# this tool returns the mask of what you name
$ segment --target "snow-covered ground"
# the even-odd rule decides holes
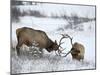
[[[69,34],[72,38],[73,36],[73,43],[76,42],[78,42],[84,45],[85,47],[85,57],[83,62],[75,61],[77,60],[72,60],[70,53],[67,57],[62,57],[55,55],[55,52],[48,53],[45,49],[43,49],[43,53],[42,57],[35,57],[31,55],[33,54],[27,53],[29,52],[23,50],[22,53],[21,57],[17,57],[15,49],[12,49],[11,52],[12,57],[11,60],[11,65],[12,73],[22,73],[39,72],[56,71],[73,70],[94,69],[96,68],[95,63],[96,65],[95,56],[96,56],[95,53],[95,21],[90,21],[86,23],[82,23],[83,27],[84,27],[84,31],[77,31],[69,29],[64,29],[65,25],[68,25],[67,21],[66,21],[62,19],[45,18],[39,18],[28,16],[23,16],[25,17],[20,17],[20,21],[18,22],[12,22],[12,47],[15,48],[17,43],[16,33],[16,29],[22,27],[31,27],[31,28],[45,31],[48,36],[54,41],[55,40],[59,41],[62,36],[59,34]],[[62,46],[62,47],[67,49],[63,52],[65,52],[67,53],[71,48],[70,40],[66,39],[68,40],[62,40],[65,42]],[[57,31],[58,28],[63,28],[63,31]]]
[[[67,70],[71,70],[88,69],[94,69],[95,67],[95,24],[94,20],[93,22],[84,23],[84,25],[85,31],[80,31],[82,32],[77,31],[69,30],[64,29],[64,31],[56,31],[57,28],[62,27],[67,23],[62,20],[56,19],[57,20],[53,19],[46,19],[48,18],[43,19],[39,18],[35,20],[35,18],[27,17],[21,17],[21,21],[18,23],[12,23],[12,38],[13,46],[15,47],[17,42],[16,37],[16,29],[22,27],[30,27],[35,29],[39,29],[45,31],[50,38],[54,41],[55,40],[59,41],[59,40],[62,36],[59,34],[65,33],[69,34],[72,38],[73,36],[73,43],[76,42],[78,42],[84,45],[85,47],[85,57],[84,62],[80,62],[73,60],[72,61],[71,55],[68,55],[68,57],[60,57],[55,55],[54,52],[50,53],[49,53],[44,50],[45,51],[42,58],[38,58],[36,59],[32,58],[32,54],[28,59],[28,57],[23,55],[25,57],[19,58],[17,57],[15,52],[14,51],[14,55],[12,51],[13,56],[12,54],[12,73],[21,73],[38,72],[54,71]],[[64,40],[65,42],[62,46],[67,49],[63,52],[67,52],[66,53],[71,49],[70,40]],[[88,29],[88,26],[92,25],[90,26],[92,26],[91,30]],[[54,22],[55,20],[55,24]],[[30,20],[31,19],[33,20]],[[35,22],[32,22],[33,21]]]

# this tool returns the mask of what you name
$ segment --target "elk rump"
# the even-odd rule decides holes
[[[17,55],[20,55],[20,47],[24,44],[30,47],[30,46],[34,46],[33,45],[34,40],[38,45],[36,46],[42,49],[43,48],[44,48],[49,52],[53,51],[54,49],[55,51],[58,50],[59,46],[58,48],[59,45],[57,45],[56,39],[54,43],[50,38],[49,38],[45,32],[40,30],[36,30],[31,28],[25,27],[21,27],[23,28],[18,28],[16,31],[17,39],[18,43],[16,47],[17,53]]]

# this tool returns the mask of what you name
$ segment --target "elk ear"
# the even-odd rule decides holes
[[[56,45],[57,43],[57,41],[55,40]]]

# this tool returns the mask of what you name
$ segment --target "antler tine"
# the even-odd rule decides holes
[[[60,34],[64,37],[61,38],[59,42],[59,46],[65,42],[60,42],[65,38],[67,38],[63,35],[65,34]]]
[[[73,45],[72,42],[73,37],[72,37],[67,34],[61,34],[63,37],[68,38],[70,39],[71,43],[71,45]]]
[[[73,45],[72,41],[73,37],[72,37],[67,34],[64,35],[68,37],[66,38],[69,38],[71,42],[71,45]]]

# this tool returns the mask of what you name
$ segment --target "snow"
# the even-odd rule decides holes
[[[78,70],[91,69],[95,69],[95,64],[91,61],[84,60],[84,62],[80,62],[75,60],[70,60],[72,59],[67,57],[65,58],[61,57],[52,55],[53,54],[47,54],[49,55],[44,54],[42,58],[32,58],[30,59],[26,57],[25,56],[20,58],[16,57],[12,58],[13,63],[12,64],[12,73],[27,73],[34,72],[32,73],[36,72],[40,72],[55,71],[60,71],[67,70],[65,71],[74,70]]]
[[[22,54],[19,58],[16,54],[16,53],[15,49],[13,49],[11,51],[11,56],[12,54],[11,60],[12,64],[11,65],[12,72],[13,74],[17,73],[21,73],[40,72],[57,71],[62,71],[67,70],[65,71],[74,70],[79,70],[90,69],[94,69],[96,68],[95,64],[96,64],[95,58],[96,54],[95,56],[96,49],[95,44],[95,21],[90,21],[86,23],[82,23],[83,27],[84,27],[84,31],[76,31],[69,29],[65,29],[64,26],[68,24],[65,20],[61,19],[45,18],[39,18],[28,16],[23,16],[25,17],[20,17],[20,21],[18,22],[12,22],[12,46],[15,48],[17,43],[16,33],[16,29],[18,28],[25,27],[31,27],[31,28],[45,31],[47,35],[48,35],[50,39],[54,41],[57,40],[57,43],[62,36],[60,35],[63,34],[69,34],[72,38],[73,36],[73,43],[78,42],[84,45],[85,47],[85,55],[84,61],[80,61],[72,60],[72,58],[70,54],[66,57],[62,57],[55,55],[55,52],[48,53],[44,48],[43,50],[43,54],[41,58],[41,56],[37,57],[35,57],[31,54],[24,50],[22,50]],[[65,42],[62,46],[62,47],[67,49],[63,52],[65,52],[67,53],[71,48],[70,40],[68,39],[64,39],[63,42]],[[77,7],[77,9],[78,11],[81,7],[76,6],[74,7],[70,5],[68,5],[69,7],[74,8],[73,11],[69,10],[72,12],[75,11],[74,9]],[[26,10],[31,9],[28,6],[24,7],[20,6],[21,8],[21,10]],[[59,29],[61,27],[65,30],[61,31],[57,31],[58,27]],[[39,10],[42,11],[43,9],[37,9],[41,7],[39,7],[35,6],[34,8]],[[48,6],[45,4],[44,6],[43,4],[41,8]],[[91,11],[93,11],[94,11],[94,6],[93,9],[91,7]],[[49,6],[43,10],[47,10],[47,8],[51,6],[47,5]],[[57,7],[62,7],[60,6],[55,6]],[[64,8],[68,6],[64,6],[63,6]],[[52,9],[52,12],[53,12],[54,9]],[[93,15],[93,13],[90,14],[92,14],[91,18]],[[83,10],[79,12],[79,13],[83,11]],[[60,11],[61,8],[59,8]],[[88,10],[88,9],[89,8],[85,9]],[[28,49],[26,48],[25,48],[23,49]],[[31,8],[33,9],[32,6]],[[86,7],[88,7],[87,5]],[[47,12],[50,12],[51,10],[50,11]],[[82,14],[83,16],[83,13]]]

